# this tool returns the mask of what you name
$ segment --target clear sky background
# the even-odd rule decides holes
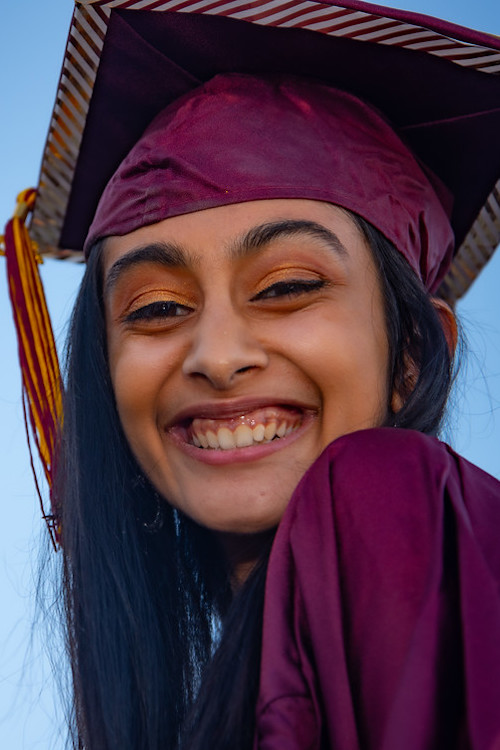
[[[5,261],[0,258],[0,571],[0,748],[12,750],[62,750],[63,744],[58,729],[53,682],[42,644],[46,634],[43,626],[34,626],[35,610],[34,602],[40,541],[43,534],[25,440],[16,347],[5,279]],[[0,7],[1,42],[0,47],[0,223],[4,223],[11,215],[17,193],[24,188],[36,185],[40,160],[52,107],[73,6],[71,0],[5,0]],[[446,438],[459,452],[500,479],[500,249],[457,309],[469,344],[454,396],[450,425]],[[411,0],[402,3],[386,1],[388,5],[422,12],[500,35],[500,0]],[[42,274],[58,344],[63,344],[66,323],[83,269],[77,265],[48,260],[43,266]]]

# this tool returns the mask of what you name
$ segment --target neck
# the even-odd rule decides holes
[[[218,536],[223,549],[231,571],[231,587],[235,593],[245,582],[263,553],[270,548],[275,533],[275,529],[255,534],[235,534],[224,532],[219,532]]]

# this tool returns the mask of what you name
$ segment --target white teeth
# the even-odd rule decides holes
[[[233,433],[227,428],[223,427],[218,430],[217,435],[218,445],[221,449],[226,450],[232,449],[236,447],[236,442],[234,438]]]
[[[206,432],[206,436],[208,441],[208,447],[213,448],[219,448],[219,443],[216,435],[213,431],[209,430]]]
[[[282,438],[290,434],[299,427],[300,421],[290,425],[285,419],[279,423],[275,419],[266,424],[260,422],[253,427],[246,424],[240,424],[233,430],[226,426],[215,429],[204,429],[202,424],[194,420],[191,439],[194,446],[204,449],[211,449],[228,450],[247,447],[261,443],[267,443],[277,438]]]
[[[285,421],[283,421],[279,426],[276,433],[280,438],[285,436],[287,425]]]
[[[275,436],[276,432],[277,424],[275,421],[271,421],[270,423],[266,425],[265,429],[264,434],[266,440],[272,440]]]
[[[265,436],[265,428],[263,424],[258,424],[253,428],[252,432],[253,440],[256,442],[261,442],[264,440]]]
[[[248,425],[240,424],[236,429],[234,433],[235,442],[237,447],[247,447],[252,445],[254,441],[254,437],[252,429]]]

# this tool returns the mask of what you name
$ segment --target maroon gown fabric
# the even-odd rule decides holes
[[[354,433],[332,443],[308,472],[295,492],[278,530],[269,565],[264,616],[261,676],[254,750],[438,750],[455,749],[500,750],[500,483],[457,455],[445,444],[416,432],[383,428]]]

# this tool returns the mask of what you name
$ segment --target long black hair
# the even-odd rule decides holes
[[[223,615],[230,597],[229,578],[223,558],[213,536],[160,501],[131,454],[121,428],[114,402],[107,363],[101,287],[100,254],[97,248],[90,258],[70,326],[63,430],[61,435],[54,500],[61,519],[67,635],[74,684],[75,702],[74,746],[95,749],[175,748],[183,719],[200,679],[199,667],[208,660],[212,647],[214,621]]]
[[[441,429],[448,398],[455,374],[453,359],[441,322],[426,290],[405,259],[379,231],[363,218],[351,214],[372,252],[378,271],[385,307],[385,318],[389,348],[389,395],[394,389],[400,394],[403,405],[395,414],[389,406],[389,425],[415,430],[432,435],[437,435]]]
[[[255,702],[257,695],[267,551],[237,595],[232,597],[230,572],[214,535],[183,516],[158,497],[134,459],[121,429],[109,376],[102,294],[101,253],[93,248],[70,326],[67,362],[64,428],[61,435],[54,498],[62,523],[63,577],[67,640],[74,685],[73,746],[87,750],[170,750],[182,746],[186,750],[245,750],[252,747]],[[402,408],[394,414],[388,404],[388,424],[435,434],[442,419],[451,382],[451,360],[441,325],[427,294],[406,261],[381,234],[364,220],[354,217],[373,252],[383,292],[390,354],[389,393],[395,384],[405,398]],[[409,387],[406,375],[410,362],[416,375]]]

